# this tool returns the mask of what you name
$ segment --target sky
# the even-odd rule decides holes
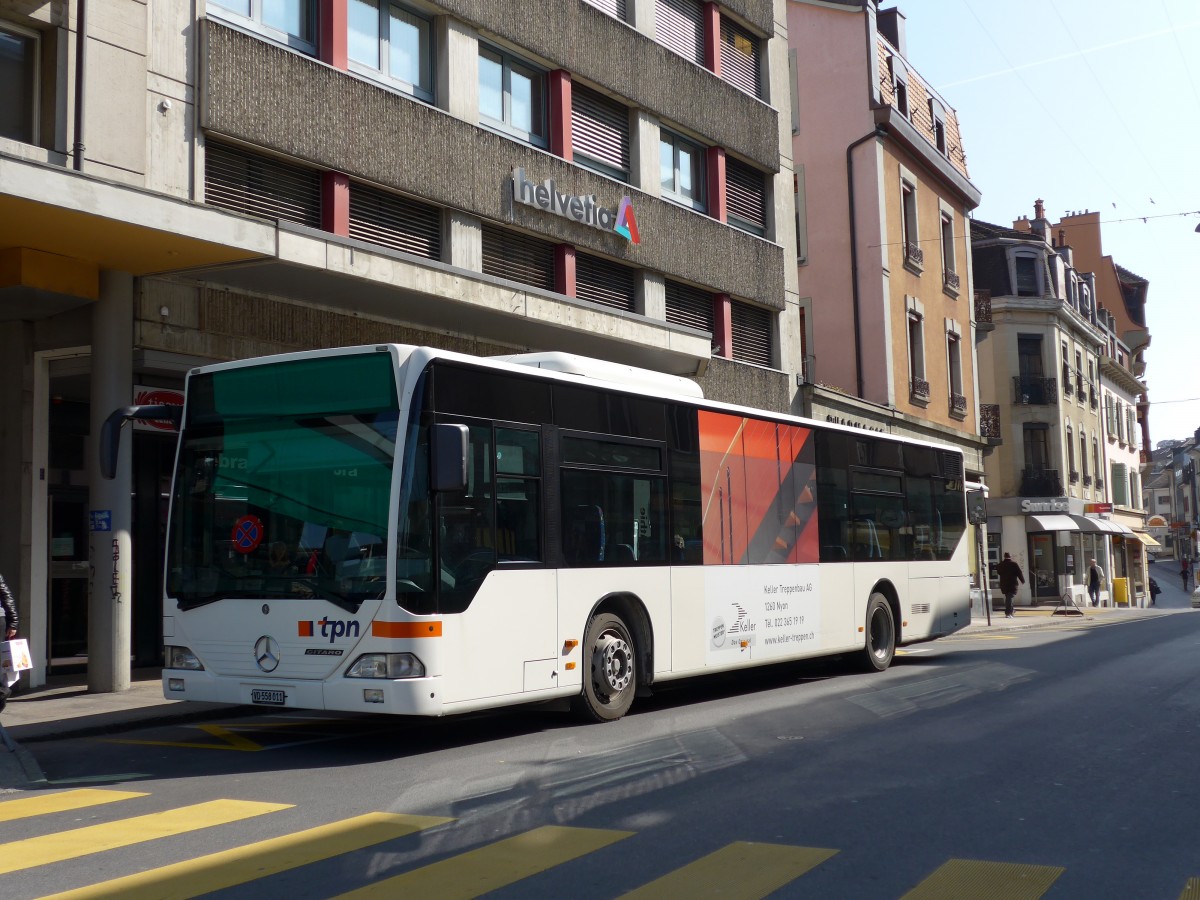
[[[1200,323],[1195,309],[1200,290],[1200,100],[1200,0],[897,0],[880,6],[898,6],[906,18],[907,61],[957,114],[971,182],[983,193],[975,218],[1009,227],[1019,216],[1033,217],[1034,200],[1043,199],[1051,223],[1072,211],[1100,211],[1103,249],[1119,265],[1149,280],[1147,322],[1151,336],[1144,379],[1150,391],[1150,443],[1190,437],[1200,426]]]

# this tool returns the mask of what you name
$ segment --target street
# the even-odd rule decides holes
[[[91,896],[331,897],[364,889],[354,896],[535,897],[689,896],[866,898],[933,897],[1179,897],[1200,875],[1200,790],[1195,775],[1200,720],[1200,620],[1166,563],[1151,567],[1163,590],[1157,611],[1025,629],[968,634],[910,648],[882,675],[849,674],[836,662],[808,663],[663,688],[615,725],[583,725],[558,711],[524,710],[432,722],[298,713],[242,716],[35,745],[50,788],[0,803],[0,897],[17,900],[97,885]]]

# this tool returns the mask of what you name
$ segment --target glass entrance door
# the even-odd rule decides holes
[[[47,658],[49,671],[60,671],[65,667],[87,665],[88,609],[88,595],[90,575],[87,491],[56,488],[50,494],[50,599]]]
[[[1028,534],[1030,567],[1030,589],[1035,602],[1043,598],[1058,600],[1061,594],[1057,574],[1055,543],[1055,534],[1051,532]]]

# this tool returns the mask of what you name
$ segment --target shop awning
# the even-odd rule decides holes
[[[1026,532],[1059,531],[1077,531],[1081,530],[1073,517],[1063,514],[1046,514],[1042,515],[1032,515],[1026,516]]]
[[[1154,537],[1144,532],[1133,531],[1133,536],[1148,547],[1152,547],[1157,548],[1163,546]]]
[[[1110,534],[1122,533],[1122,529],[1115,523],[1110,520],[1077,515],[1071,515],[1070,518],[1074,520],[1078,525],[1078,530],[1090,533],[1112,533]]]

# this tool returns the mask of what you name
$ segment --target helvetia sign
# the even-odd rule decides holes
[[[628,197],[623,197],[617,209],[602,207],[594,195],[570,195],[559,192],[553,179],[547,179],[540,184],[528,181],[523,168],[516,168],[512,175],[513,195],[516,201],[606,232],[618,234],[636,245],[640,243],[640,236],[633,207]]]

